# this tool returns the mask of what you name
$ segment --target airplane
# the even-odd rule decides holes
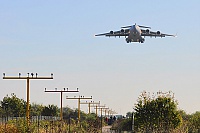
[[[121,27],[121,30],[117,31],[111,31],[107,33],[97,34],[94,36],[99,36],[114,37],[118,36],[119,37],[124,36],[126,38],[126,42],[128,43],[135,42],[144,43],[145,39],[143,38],[147,36],[150,37],[162,37],[160,38],[168,36],[176,37],[176,35],[164,34],[159,31],[153,32],[155,31],[150,31],[151,27],[147,26],[138,25],[135,23],[134,25],[126,26]]]

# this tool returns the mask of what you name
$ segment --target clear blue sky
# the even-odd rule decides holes
[[[200,110],[199,100],[200,90],[200,41],[199,37],[200,33],[200,19],[199,15],[200,11],[200,0],[187,1],[189,0],[176,1],[172,0],[164,1],[157,0],[153,1],[135,1],[131,0],[123,1],[119,0],[83,1],[63,1],[65,0],[55,1],[51,0],[45,1],[38,0],[30,1],[7,1],[1,0],[0,3],[0,73],[6,73],[7,76],[17,76],[20,71],[25,77],[27,72],[36,72],[41,76],[50,76],[50,73],[54,73],[54,80],[48,81],[31,81],[31,102],[41,103],[45,105],[50,104],[55,104],[59,106],[59,94],[52,94],[44,93],[44,88],[51,90],[55,88],[61,89],[66,86],[73,90],[79,87],[80,93],[76,94],[65,94],[65,96],[72,96],[76,95],[93,96],[94,101],[100,101],[120,114],[125,114],[133,108],[140,93],[144,90],[149,92],[166,91],[174,91],[175,97],[179,102],[179,108],[191,113]],[[151,26],[153,30],[171,34],[178,34],[178,38],[147,38],[144,44],[135,43],[127,44],[124,38],[116,38],[94,37],[94,34],[106,32],[112,30],[119,30],[121,26],[129,25],[135,23],[142,25]],[[1,79],[0,82],[1,91],[0,96],[1,99],[8,94],[15,93],[18,97],[26,99],[26,81],[6,80]],[[64,100],[64,106],[68,105],[73,108],[77,108],[77,102]],[[87,112],[86,104],[80,107]]]

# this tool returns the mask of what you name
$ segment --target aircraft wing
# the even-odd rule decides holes
[[[123,36],[128,36],[129,34],[129,29],[122,29],[118,31],[111,31],[107,33],[96,34],[95,36],[103,36],[112,37],[115,36],[113,37],[120,36],[118,37]]]
[[[164,37],[169,36],[176,37],[176,35],[167,34],[161,33],[160,31],[154,32],[155,31],[151,31],[147,29],[148,30],[140,30],[142,31],[141,36],[145,36],[154,37]]]

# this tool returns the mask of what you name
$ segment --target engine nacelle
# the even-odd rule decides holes
[[[157,35],[160,35],[162,33],[159,31],[157,31]]]
[[[124,33],[125,32],[124,29],[121,29],[121,32]]]
[[[146,33],[149,34],[150,32],[150,30],[148,29],[146,29]]]
[[[115,32],[111,31],[110,30],[110,34],[113,34]]]

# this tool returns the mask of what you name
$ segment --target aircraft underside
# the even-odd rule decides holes
[[[143,38],[138,39],[134,39],[126,38],[126,42],[128,43],[135,42],[144,43],[145,39]]]

